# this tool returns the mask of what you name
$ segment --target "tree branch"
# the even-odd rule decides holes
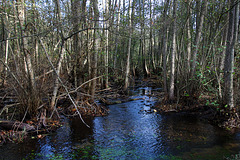
[[[64,40],[67,40],[73,36],[81,32],[88,30],[92,30],[96,29],[103,30],[107,30],[110,28],[97,28],[91,27],[89,28],[85,28],[81,30],[79,30],[75,32],[74,32],[67,37],[64,38]]]

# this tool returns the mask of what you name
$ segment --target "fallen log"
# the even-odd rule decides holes
[[[17,121],[4,120],[0,120],[0,127],[7,130],[20,130],[31,131],[35,131],[36,129],[32,126],[26,123],[22,123]]]

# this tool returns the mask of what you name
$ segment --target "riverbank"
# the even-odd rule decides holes
[[[202,96],[201,98],[193,100],[186,96],[184,100],[183,99],[177,103],[173,103],[169,104],[164,98],[164,94],[161,88],[159,88],[161,82],[155,77],[147,79],[136,80],[135,85],[127,92],[123,91],[120,87],[113,85],[105,89],[99,90],[96,93],[96,98],[94,101],[90,99],[86,96],[81,96],[77,95],[76,102],[77,108],[66,98],[62,98],[58,100],[57,107],[55,111],[55,118],[49,117],[51,118],[46,117],[46,106],[42,107],[39,111],[39,115],[32,119],[28,120],[27,119],[21,122],[9,120],[5,120],[5,123],[9,121],[8,125],[4,128],[3,124],[0,120],[1,133],[0,131],[0,145],[7,142],[20,143],[28,136],[39,139],[43,138],[47,134],[51,132],[55,132],[57,128],[61,127],[63,124],[60,120],[60,115],[64,115],[64,116],[69,118],[74,117],[80,117],[84,124],[84,119],[89,117],[93,117],[104,116],[108,115],[110,111],[107,106],[110,105],[125,103],[132,101],[140,100],[144,101],[146,99],[142,97],[134,97],[134,90],[141,88],[148,87],[152,90],[147,90],[148,94],[144,88],[141,94],[146,94],[147,97],[152,97],[157,103],[146,110],[142,110],[147,113],[157,112],[161,114],[173,114],[178,113],[182,114],[202,120],[228,130],[234,130],[234,128],[238,128],[239,123],[240,122],[223,115],[225,111],[219,109],[215,103],[209,103],[209,101],[215,102],[212,96]],[[30,130],[27,128],[33,128]]]

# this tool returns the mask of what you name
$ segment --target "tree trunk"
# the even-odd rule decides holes
[[[27,73],[29,80],[30,87],[30,91],[32,95],[35,94],[36,89],[34,73],[33,67],[32,65],[30,51],[28,51],[27,46],[28,48],[28,43],[27,38],[24,38],[25,35],[26,37],[26,30],[25,25],[26,25],[25,8],[25,1],[23,0],[17,0],[17,6],[19,22],[21,28],[20,33],[21,31],[22,43],[22,47],[25,58],[26,68]]]
[[[10,40],[6,40],[5,45],[5,51],[4,49],[5,53],[5,63],[7,66],[8,62],[9,48],[9,41]],[[4,6],[5,14],[6,12],[5,19],[3,17],[3,22],[4,28],[3,26],[4,30],[9,30],[8,27],[9,26],[8,23],[9,25],[8,19],[8,15],[5,7]],[[5,74],[3,81],[3,86],[7,77],[7,68],[6,66],[4,70]],[[7,39],[10,37],[10,32],[9,32],[5,35],[7,35],[6,38]],[[6,2],[4,1],[2,2],[6,4]]]
[[[108,67],[109,63],[108,65],[109,57],[109,34],[108,30],[109,24],[109,20],[106,20],[106,23],[105,24],[107,29],[105,33],[106,35],[105,34],[106,38],[106,46],[105,48],[106,52],[104,56],[105,68],[105,88],[108,88]],[[106,14],[105,19],[111,19],[109,17],[109,8],[110,0],[106,0],[105,4],[106,3],[105,7],[106,5]]]
[[[60,27],[60,33],[62,38],[62,42],[61,47],[59,60],[58,61],[56,73],[54,86],[53,93],[51,100],[50,108],[53,112],[55,106],[57,94],[58,93],[59,83],[58,76],[59,76],[62,65],[62,62],[64,57],[65,51],[64,46],[63,31],[61,27],[62,26],[58,26]],[[58,13],[58,23],[61,23],[61,12],[59,0],[55,0],[57,13]]]
[[[99,44],[99,35],[97,29],[94,29],[94,41],[93,43],[94,47],[92,62],[91,67],[92,65],[91,69],[92,67],[91,75],[92,73],[91,78],[95,78],[97,75],[97,68],[98,54],[99,50],[98,52]],[[99,18],[98,1],[96,0],[91,0],[92,8],[93,6],[94,16],[94,27],[97,28],[99,27]],[[96,81],[97,83],[96,79],[94,79],[91,84],[90,94],[94,97],[96,88]]]
[[[115,46],[114,61],[113,67],[115,71],[116,67],[116,65],[118,53],[118,49],[119,43],[118,45],[119,41],[119,37],[120,36],[116,35]],[[120,22],[120,12],[121,4],[121,0],[119,0],[118,8],[117,19],[117,33],[119,33],[119,32],[120,26],[119,28]]]
[[[162,54],[163,60],[163,82],[164,92],[166,96],[168,94],[167,77],[167,59],[168,41],[169,26],[168,24],[164,24],[163,31],[163,46],[162,50],[163,56]],[[169,0],[167,0],[165,3],[163,17],[163,22],[167,22],[166,21],[167,12],[169,4]]]
[[[52,111],[53,111],[55,107],[56,99],[58,91],[59,85],[59,81],[58,76],[59,76],[62,65],[62,62],[64,57],[65,51],[64,46],[64,42],[63,40],[61,47],[59,60],[57,66],[56,74],[58,74],[54,77],[56,77],[55,80],[54,86],[53,93],[50,106]]]
[[[176,0],[174,0],[173,3],[173,20],[174,18],[173,24],[173,28],[172,43],[171,60],[171,64],[170,83],[169,96],[169,100],[174,100],[175,96],[174,97],[175,81],[174,83],[175,79],[175,64],[176,48],[176,18],[177,4]]]
[[[219,97],[221,102],[223,102],[223,99],[222,86],[221,82],[224,76],[223,72],[224,70],[224,64],[226,52],[226,49],[224,49],[221,56],[220,57],[220,64],[219,66],[220,70],[218,80],[217,79],[218,83],[219,87],[218,86],[219,93]],[[222,41],[222,46],[226,46],[227,42],[226,39],[227,41],[227,34],[228,28],[227,26],[225,30],[224,28],[223,40]]]
[[[187,24],[187,55],[188,69],[190,72],[190,68],[191,52],[191,41],[192,43],[191,38],[191,34],[190,25],[190,21],[192,14],[191,16],[192,11],[191,6],[191,1],[193,0],[188,0],[188,4],[187,4],[188,6],[188,11],[187,9],[188,13],[187,17],[188,15]]]
[[[200,18],[199,21],[197,17],[197,27],[195,39],[195,47],[194,52],[192,56],[193,57],[192,59],[191,74],[191,80],[194,77],[196,69],[197,53],[198,55],[199,46],[201,38],[203,25],[204,19],[207,9],[207,5],[208,1],[207,0],[203,0],[202,4],[203,2],[202,9],[200,14]],[[199,22],[199,26],[198,24]]]
[[[82,67],[81,62],[79,63],[80,56],[81,52],[80,43],[80,39],[79,35],[80,33],[73,35],[73,56],[74,62],[73,71],[74,87],[77,88],[78,84],[78,72]],[[73,32],[75,32],[79,30],[80,22],[80,18],[79,18],[81,14],[80,13],[81,8],[80,7],[80,0],[76,0],[72,1],[72,16]]]
[[[225,86],[224,91],[224,105],[228,105],[232,110],[234,107],[234,90],[233,86],[234,66],[234,47],[237,40],[238,35],[239,15],[239,5],[238,1],[236,4],[235,0],[231,0],[230,3],[231,3],[231,7],[229,8],[233,8],[229,11],[229,20],[228,33],[227,40],[226,53],[224,65],[224,82]]]
[[[132,4],[131,0],[129,0],[129,36],[128,45],[127,58],[126,67],[125,80],[125,84],[123,89],[126,91],[129,86],[129,81],[130,65],[130,56],[131,48],[132,32],[132,22],[133,8],[131,2]],[[131,12],[131,8],[132,6],[132,10]]]

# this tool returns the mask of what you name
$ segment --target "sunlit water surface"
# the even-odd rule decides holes
[[[78,118],[68,119],[63,117],[64,125],[58,129],[56,133],[49,135],[42,139],[30,139],[20,144],[7,144],[0,147],[0,159],[89,159],[165,159],[223,159],[224,156],[228,156],[232,154],[236,154],[240,148],[240,134],[228,132],[201,121],[195,118],[180,114],[161,115],[155,112],[152,108],[156,100],[149,96],[151,93],[151,88],[140,88],[136,91],[138,100],[128,102],[109,106],[110,114],[104,117],[97,117],[93,119],[85,119],[91,128],[85,127]]]

